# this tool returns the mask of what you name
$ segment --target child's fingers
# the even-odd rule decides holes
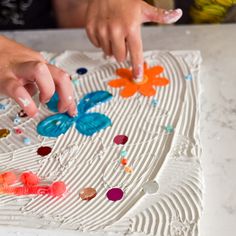
[[[111,32],[112,50],[112,52],[114,56],[118,62],[123,62],[126,58],[127,53],[126,50],[126,44],[123,32],[121,32],[123,31],[118,29],[120,28],[117,28]]]
[[[67,112],[70,114],[68,115],[74,116],[77,114],[77,110],[74,98],[73,89],[71,81],[69,75],[60,69],[52,65],[48,65],[48,67],[51,73],[55,83],[56,89],[56,90],[58,93],[60,100],[59,98],[58,111],[62,113]]]
[[[104,25],[105,26],[100,26],[99,29],[98,34],[99,44],[103,50],[105,54],[109,56],[110,55],[112,54],[111,49],[111,47],[109,37],[108,31],[106,26]]]
[[[88,37],[93,45],[96,47],[100,47],[99,41],[97,37],[97,33],[96,33],[94,25],[95,25],[93,21],[91,21],[87,23],[86,26],[86,30]]]
[[[4,84],[5,91],[6,95],[14,99],[22,108],[27,114],[28,116],[33,117],[37,114],[38,110],[31,96],[23,86],[17,79],[13,78],[8,78],[10,79],[6,79],[6,81]]]
[[[171,24],[177,22],[181,17],[183,13],[181,9],[170,10],[166,10],[154,7],[146,3],[142,3],[144,4],[143,13],[143,23],[146,22],[154,22],[164,24]]]
[[[48,102],[53,95],[55,91],[55,87],[53,79],[49,70],[47,66],[44,62],[38,62],[32,61],[34,62],[28,62],[22,63],[18,65],[17,66],[15,74],[18,78],[21,78],[28,81],[35,82],[37,85],[39,89],[40,93],[40,100],[43,104],[44,103]]]
[[[143,79],[143,49],[141,37],[140,27],[136,27],[138,28],[130,34],[129,35],[127,39],[127,42],[128,50],[130,54],[132,67],[133,69],[133,77],[136,82],[141,82]]]

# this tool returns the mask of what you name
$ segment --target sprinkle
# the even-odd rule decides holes
[[[27,115],[25,111],[24,110],[20,110],[22,111],[18,112],[18,116],[22,118],[28,117],[27,116]]]
[[[88,187],[90,188],[84,188],[79,191],[79,195],[82,200],[84,200],[88,201],[96,197],[97,193],[97,192],[94,188]]]
[[[154,194],[158,191],[159,187],[159,186],[156,181],[148,181],[150,182],[146,182],[143,186],[143,191],[147,194]]]
[[[31,144],[31,139],[27,137],[26,136],[23,140],[24,144],[29,145]]]
[[[126,150],[122,150],[120,154],[122,156],[120,157],[125,157],[127,155],[127,151]]]
[[[33,186],[38,184],[39,183],[39,179],[37,175],[36,175],[31,172],[25,172],[21,174],[20,179],[22,183],[26,186]]]
[[[86,68],[80,67],[82,68],[78,68],[76,71],[77,74],[82,75],[86,74],[88,71]]]
[[[169,126],[165,126],[165,129],[167,133],[173,133],[174,129],[171,125],[167,125]]]
[[[121,160],[121,164],[125,166],[126,164],[127,166],[128,160],[124,158]]]
[[[114,138],[113,142],[118,145],[123,145],[128,141],[128,137],[124,135],[118,135]]]
[[[43,146],[39,148],[38,147],[37,154],[43,157],[44,156],[46,156],[51,153],[52,149],[52,148],[47,146]]]
[[[125,168],[125,172],[129,174],[131,174],[133,171],[132,167],[126,166]]]
[[[156,107],[158,104],[158,100],[156,99],[152,99],[151,104],[152,106]]]
[[[188,80],[192,80],[192,75],[191,74],[187,74],[189,75],[185,76],[185,79]]]
[[[108,199],[109,200],[114,202],[117,201],[121,200],[123,198],[124,194],[123,190],[119,188],[113,188],[109,190],[108,191],[106,195]]]
[[[18,115],[14,118],[13,122],[16,126],[17,125],[19,124],[21,120],[19,116]]]
[[[19,135],[23,133],[23,130],[19,128],[14,128],[15,133]]]
[[[0,174],[0,184],[5,184],[10,185],[15,183],[16,181],[16,175],[12,172],[6,172],[2,174]]]
[[[2,111],[6,110],[6,105],[0,103],[0,111]]]
[[[10,134],[10,130],[6,129],[0,129],[0,140],[1,138],[5,138]]]

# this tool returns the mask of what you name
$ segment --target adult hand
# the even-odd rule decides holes
[[[39,52],[34,51],[7,38],[0,35],[0,93],[8,96],[14,99],[31,118],[37,114],[38,110],[32,98],[38,88],[40,92],[40,102],[47,103],[56,90],[58,92],[60,99],[58,107],[59,112],[68,112],[70,116],[75,116],[77,112],[75,101],[74,102],[73,90],[69,75],[60,69],[47,63]]]

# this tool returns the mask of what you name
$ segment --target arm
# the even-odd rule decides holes
[[[86,23],[86,14],[89,1],[90,0],[53,0],[53,5],[57,20],[59,27],[64,28],[78,28],[85,27]]]

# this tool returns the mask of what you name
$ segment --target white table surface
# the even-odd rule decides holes
[[[236,235],[236,125],[236,24],[234,25],[196,26],[147,27],[143,29],[144,50],[152,50],[156,49],[161,50],[201,50],[203,59],[203,63],[201,73],[201,79],[203,91],[201,98],[201,140],[203,149],[202,160],[202,164],[205,180],[204,209],[200,224],[200,236],[231,236]],[[6,33],[6,35],[35,49],[40,50],[58,52],[62,52],[67,49],[89,51],[98,51],[88,41],[84,30],[61,30],[59,31],[28,31]],[[0,235],[9,236],[73,236],[86,235],[76,232],[71,232],[17,229],[8,227],[4,228],[0,227]]]

